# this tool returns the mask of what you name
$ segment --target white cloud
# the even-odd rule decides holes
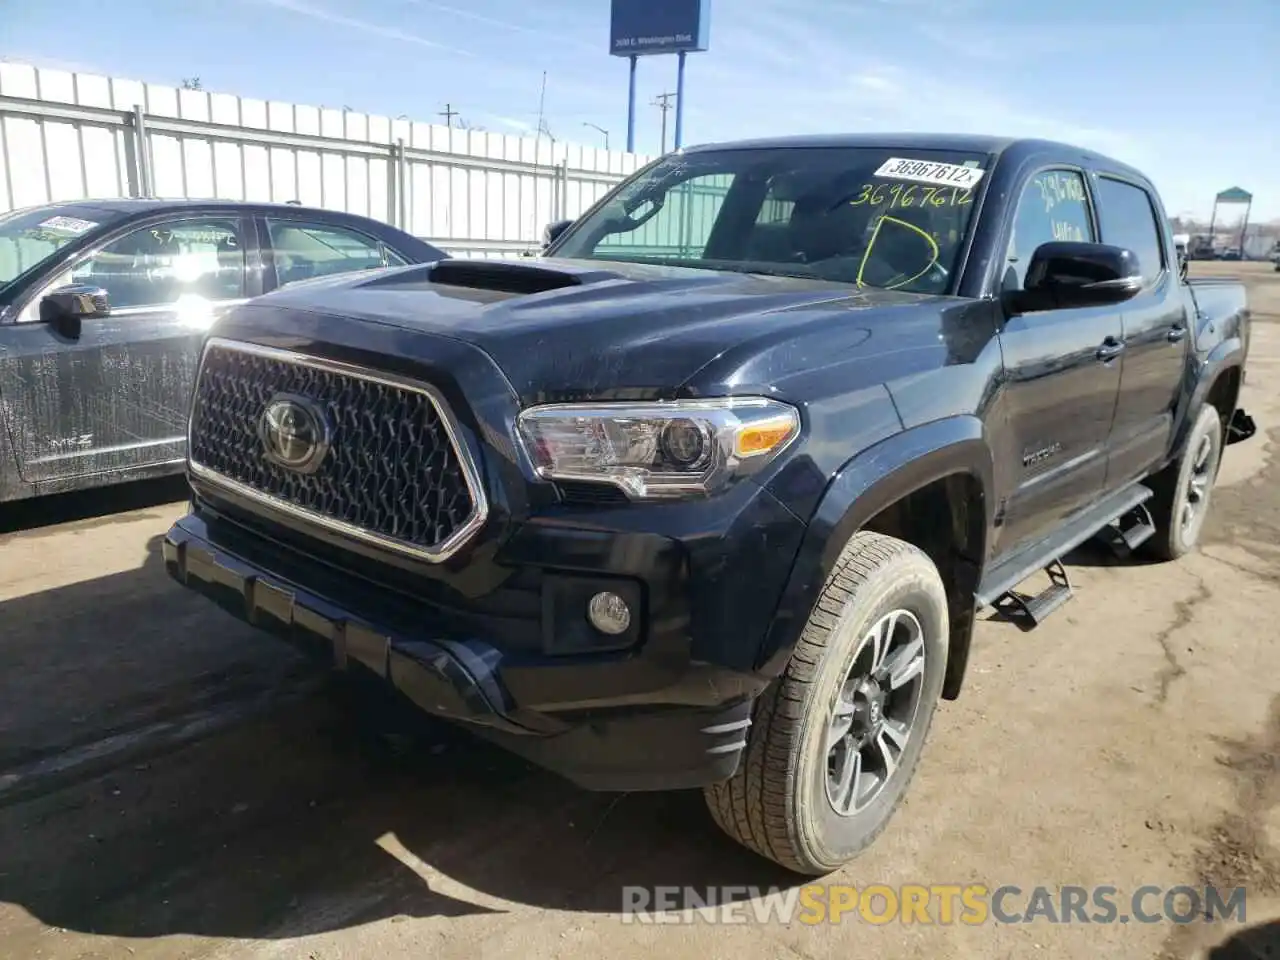
[[[337,13],[303,0],[256,0],[262,4],[294,13],[301,16],[385,38],[447,52],[464,57],[475,57],[474,53],[397,28],[382,25]]]
[[[404,0],[406,3],[435,10],[453,16],[500,29],[545,39],[594,53],[599,53],[603,45],[590,45],[563,31],[547,30],[528,26],[504,19],[489,16],[433,0]]]
[[[481,113],[476,115],[482,123],[503,126],[523,134],[533,134],[536,130],[536,126],[531,123],[507,116],[489,113]]]
[[[955,51],[980,49],[975,38],[987,35],[986,29],[957,16],[956,8],[924,18],[916,15],[921,8],[937,9],[923,0],[865,0],[836,8],[824,6],[820,15],[805,18],[788,9],[785,0],[742,0],[729,27],[713,38],[719,55],[697,71],[716,88],[706,94],[723,101],[730,90],[736,108],[719,119],[704,107],[696,113],[715,127],[713,137],[863,130],[885,132],[914,131],[968,133],[1052,139],[1107,153],[1137,164],[1145,152],[1138,141],[1122,131],[1072,116],[1070,105],[1039,103],[1025,86],[1011,86],[957,57],[928,57],[926,48],[933,33],[950,39]],[[1052,37],[1039,50],[1045,54],[1066,40]],[[994,49],[1006,38],[997,31],[989,32]],[[915,7],[896,18],[884,8]],[[868,4],[879,10],[879,16],[867,15]],[[972,0],[967,12],[985,0]]]

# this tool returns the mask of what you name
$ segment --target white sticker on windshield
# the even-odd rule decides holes
[[[898,158],[894,157],[887,160],[876,172],[875,176],[946,186],[953,186],[963,188],[972,188],[979,182],[985,171],[975,166],[965,166],[940,162]]]
[[[40,227],[52,230],[59,230],[78,235],[82,234],[99,225],[95,222],[89,221],[77,218],[64,216],[55,216],[39,223]]]

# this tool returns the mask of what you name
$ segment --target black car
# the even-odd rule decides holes
[[[299,205],[186,200],[106,199],[49,204],[0,214],[0,502],[182,471],[185,454],[188,404],[201,344],[211,323],[226,309],[292,281],[341,273],[421,263],[445,258],[443,251],[398,229],[369,218]]]
[[[428,712],[454,720],[588,788],[625,791],[703,787],[713,819],[740,843],[799,873],[824,874],[852,858],[881,832],[907,790],[938,703],[961,694],[977,610],[994,606],[1033,626],[1073,596],[1062,556],[1092,536],[1169,561],[1196,549],[1225,445],[1257,430],[1237,404],[1249,347],[1250,310],[1240,282],[1185,278],[1156,188],[1137,169],[1066,143],[920,135],[774,139],[673,152],[630,177],[570,226],[556,225],[544,257],[520,261],[454,260],[285,288],[233,311],[209,337],[193,397],[189,451],[192,510],[171,527],[162,550],[176,580],[345,670],[370,672]],[[1052,585],[1032,597],[1018,588],[1043,571]],[[1098,588],[1092,602],[1126,604]]]

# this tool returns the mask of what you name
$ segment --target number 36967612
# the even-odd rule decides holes
[[[887,183],[883,184],[864,184],[849,202],[853,205],[887,206],[892,208],[961,206],[972,203],[972,190],[967,188],[930,186],[912,184]]]

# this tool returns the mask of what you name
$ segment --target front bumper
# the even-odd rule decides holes
[[[227,522],[195,511],[177,521],[162,543],[166,569],[177,582],[208,597],[239,618],[283,638],[308,655],[339,670],[365,670],[384,681],[428,713],[466,725],[480,735],[591,790],[685,789],[723,780],[733,774],[746,743],[753,699],[767,684],[766,678],[703,662],[644,663],[643,656],[549,658],[502,651],[490,643],[463,635],[419,605],[407,615],[391,593],[365,583],[352,590],[348,578],[313,559],[283,551]],[[583,682],[599,695],[589,708],[581,708]],[[565,710],[546,700],[551,690],[563,691]]]

